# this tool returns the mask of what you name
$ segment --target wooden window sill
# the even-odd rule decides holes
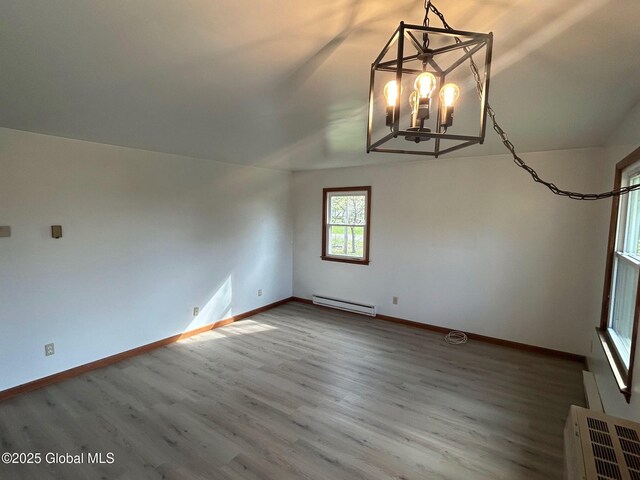
[[[368,265],[369,264],[369,260],[365,259],[354,259],[338,257],[328,256],[321,256],[321,260],[329,261],[347,263],[364,265]]]
[[[617,354],[612,340],[606,330],[598,327],[596,327],[597,334],[604,351],[607,362],[608,362],[620,391],[624,396],[628,404],[630,402],[631,390],[627,380],[628,374]]]

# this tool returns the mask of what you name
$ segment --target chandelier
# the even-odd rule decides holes
[[[487,107],[493,35],[442,28],[429,27],[430,2],[426,2],[423,25],[400,24],[371,66],[371,76],[369,92],[369,118],[367,136],[367,151],[438,156],[469,146],[483,143],[486,129]],[[373,133],[387,128],[390,130],[375,141]],[[466,67],[468,61],[473,61],[475,68],[473,77]],[[474,125],[465,120],[472,117],[479,121]],[[454,122],[454,113],[464,120]],[[479,82],[478,87],[473,87],[476,74]],[[379,103],[384,97],[384,109]]]
[[[424,0],[425,15],[422,26],[401,23],[371,66],[366,152],[427,155],[437,157],[484,141],[488,116],[496,133],[518,167],[526,171],[534,181],[548,188],[553,194],[577,200],[597,200],[621,196],[640,188],[640,183],[600,193],[581,193],[559,188],[552,182],[545,180],[521,158],[505,131],[499,124],[494,111],[488,101],[493,35],[452,29],[442,14],[430,0]],[[476,136],[467,132],[474,111],[480,117]],[[429,12],[434,13],[442,23],[442,28],[430,27]],[[374,141],[374,131],[390,130]],[[470,70],[460,68],[466,64]],[[384,97],[384,107],[379,103]]]

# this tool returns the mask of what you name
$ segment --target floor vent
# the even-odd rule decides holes
[[[376,305],[367,304],[345,300],[319,295],[313,295],[313,303],[317,305],[333,308],[366,315],[371,316],[376,316]]]
[[[565,479],[570,480],[640,480],[640,424],[610,416],[603,413],[579,407],[572,406],[565,427]]]

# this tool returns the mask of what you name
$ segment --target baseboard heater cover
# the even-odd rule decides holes
[[[328,307],[375,317],[377,313],[377,310],[375,305],[356,302],[320,295],[313,295],[313,304]]]
[[[565,463],[564,480],[635,480],[640,479],[640,424],[627,420],[613,417],[603,413],[575,406],[571,406],[564,429],[564,443]]]

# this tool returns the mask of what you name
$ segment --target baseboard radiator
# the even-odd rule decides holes
[[[576,406],[572,406],[565,426],[564,436],[565,464],[564,479],[569,480],[640,480],[640,424]]]
[[[337,309],[370,316],[375,317],[377,312],[375,305],[356,302],[319,295],[313,295],[313,304]]]

